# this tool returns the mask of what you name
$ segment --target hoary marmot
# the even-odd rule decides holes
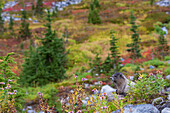
[[[116,91],[117,94],[126,95],[127,90],[128,92],[129,86],[129,81],[130,83],[130,84],[133,88],[135,84],[135,83],[131,81],[130,81],[126,78],[124,74],[119,72],[120,73],[116,73],[111,76],[113,77],[110,77],[113,82],[115,87],[116,87],[117,90]]]

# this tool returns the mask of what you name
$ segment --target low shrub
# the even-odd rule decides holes
[[[143,65],[152,65],[156,67],[163,65],[164,65],[164,63],[158,59],[152,59],[154,60],[150,60],[148,61],[143,63]]]
[[[164,72],[166,75],[170,75],[170,67],[167,67],[164,71]]]
[[[128,93],[126,97],[126,98],[132,100],[133,103],[143,103],[143,102],[147,103],[151,103],[153,99],[160,96],[165,85],[167,85],[167,83],[163,78],[163,77],[159,71],[158,72],[156,75],[153,75],[151,72],[150,75],[143,74],[139,76],[138,81],[137,80],[134,87],[130,86],[130,90],[129,88]]]
[[[11,71],[11,67],[9,65],[13,64],[14,63],[15,63],[13,58],[11,57],[9,57],[15,53],[11,53],[7,54],[7,56],[4,56],[0,57],[0,113],[16,113],[18,108],[19,111],[22,107],[21,103],[22,101],[22,96],[23,96],[21,92],[20,93],[21,89],[19,88],[19,84],[17,84],[17,80],[20,79],[14,75],[17,75]]]
[[[137,66],[138,65],[132,64],[128,64],[130,63],[126,64],[125,65],[121,70],[122,71],[127,71],[130,72],[128,71],[134,72]]]
[[[170,60],[170,56],[165,56],[164,60],[166,61]]]

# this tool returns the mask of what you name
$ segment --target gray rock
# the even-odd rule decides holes
[[[165,108],[170,108],[170,102],[169,101],[166,101],[162,102],[158,105],[154,106],[160,111],[161,111]]]
[[[89,97],[85,97],[86,102],[87,101],[91,99]]]
[[[170,87],[166,88],[166,91],[169,92],[170,92]]]
[[[157,105],[161,103],[162,101],[163,103],[163,98],[161,97],[157,97],[159,98],[154,99],[152,103],[152,105]]]
[[[108,85],[104,85],[106,86],[103,86],[101,90],[101,94],[106,93],[107,95],[108,101],[114,100],[114,96],[113,96],[112,92],[116,92],[116,89],[115,89]]]
[[[89,84],[88,83],[84,83],[85,87],[85,88],[89,88]]]
[[[156,67],[152,65],[151,66],[150,64],[149,69],[154,69]]]
[[[69,91],[72,93],[75,91],[71,90]]]
[[[102,87],[101,92],[102,93],[107,93],[105,94],[112,92],[116,92],[116,89],[115,89],[108,85],[106,85]]]
[[[27,106],[27,108],[25,109],[32,110],[33,109],[32,106]]]
[[[84,100],[82,100],[82,102],[84,105],[88,105],[88,101]]]
[[[134,76],[131,76],[129,78],[132,82],[134,78]]]
[[[122,113],[160,113],[158,109],[151,104],[142,104],[138,105],[128,105],[124,107],[124,112]],[[120,111],[118,110],[115,111],[111,113],[120,113]]]
[[[167,7],[170,6],[170,1],[168,0],[164,0],[157,2],[156,5],[163,6]]]
[[[167,74],[166,79],[170,80],[170,75],[168,75]]]
[[[170,108],[165,108],[160,112],[163,113],[170,113]]]
[[[33,110],[28,110],[27,113],[37,113]]]

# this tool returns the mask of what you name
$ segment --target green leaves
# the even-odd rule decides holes
[[[131,99],[135,98],[135,102],[140,102],[138,103],[146,102],[150,101],[150,100],[155,98],[155,96],[158,97],[164,88],[165,85],[167,85],[167,83],[163,78],[163,76],[159,73],[155,75],[152,74],[148,75],[144,74],[140,75],[137,81],[136,82],[134,87],[131,87],[131,85],[129,91],[128,89],[128,94],[126,98]]]

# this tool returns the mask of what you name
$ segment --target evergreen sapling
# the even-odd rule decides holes
[[[110,43],[110,47],[111,45],[110,49],[111,53],[112,67],[116,73],[117,72],[120,70],[121,66],[120,64],[121,64],[120,58],[118,50],[117,42],[118,38],[117,40],[113,33],[115,33],[115,31],[111,30],[110,33],[111,36],[109,37],[111,38]]]
[[[2,17],[2,2],[0,2],[0,33],[4,33],[5,29],[4,26],[4,21]]]
[[[31,33],[29,27],[29,23],[27,21],[28,16],[27,18],[27,13],[24,9],[21,13],[22,13],[21,23],[20,32],[19,30],[20,38],[22,38],[24,40],[31,36]]]
[[[95,3],[91,1],[89,12],[88,19],[88,23],[97,24],[101,24],[101,20],[99,14],[97,13],[99,13],[98,9],[97,9],[95,4],[93,4]]]
[[[131,11],[131,13],[130,20],[131,18],[130,23],[132,26],[132,28],[130,29],[133,33],[131,37],[132,39],[132,43],[128,44],[127,45],[128,49],[127,50],[130,54],[132,56],[130,56],[133,60],[138,58],[142,57],[140,52],[141,50],[140,51],[140,47],[139,43],[140,45],[140,40],[141,40],[139,36],[139,35],[136,30],[137,30],[138,27],[135,23],[136,18],[133,14],[133,11]]]
[[[45,37],[42,39],[41,40],[42,45],[40,47],[36,48],[32,48],[32,45],[30,48],[30,53],[26,59],[25,58],[25,62],[23,65],[23,71],[21,77],[22,81],[24,81],[24,85],[26,85],[25,82],[26,84],[31,86],[33,82],[34,83],[40,85],[44,85],[50,82],[55,82],[65,78],[64,73],[65,75],[67,63],[67,56],[66,58],[67,53],[64,46],[63,40],[56,37],[56,35],[55,31],[52,31],[51,26],[51,21],[52,23],[50,12],[48,11],[47,19],[48,23],[44,25],[47,29],[46,30]]]

